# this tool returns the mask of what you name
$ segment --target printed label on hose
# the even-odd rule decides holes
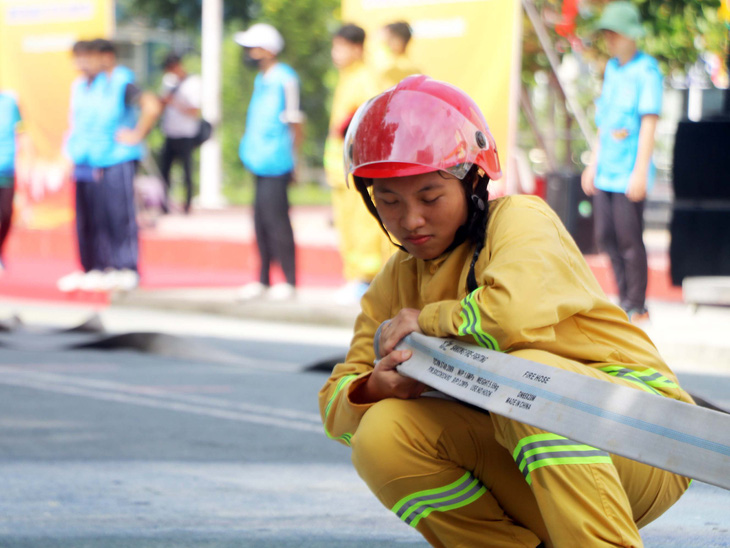
[[[730,489],[730,415],[610,382],[587,376],[454,340],[431,337],[412,332],[395,348],[412,350],[412,357],[398,366],[399,373],[413,378],[449,396],[489,411],[609,452],[721,487]]]

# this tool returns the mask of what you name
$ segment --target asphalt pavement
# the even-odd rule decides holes
[[[419,536],[379,504],[352,469],[349,449],[327,439],[320,425],[316,394],[328,375],[321,366],[344,354],[349,342],[354,308],[329,305],[331,321],[325,326],[282,304],[277,318],[254,314],[252,304],[230,303],[229,312],[115,304],[105,309],[24,301],[3,301],[0,309],[0,425],[0,548],[172,547],[349,547],[426,546]],[[728,310],[711,307],[690,308],[656,303],[648,331],[653,329],[685,387],[723,405],[730,406],[730,367],[725,356]],[[647,548],[730,547],[730,492],[697,482],[669,512],[641,531]],[[322,295],[300,294],[300,308],[309,308],[307,298],[323,303]],[[273,303],[259,302],[255,306],[270,313]]]

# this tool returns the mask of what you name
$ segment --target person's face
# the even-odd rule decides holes
[[[175,64],[168,66],[165,72],[170,73],[174,75],[180,79],[185,78],[183,77],[187,75],[181,63],[175,63]]]
[[[260,47],[246,47],[244,50],[244,63],[251,68],[259,70],[267,66],[276,57],[272,52]]]
[[[406,43],[398,36],[389,32],[386,32],[384,41],[388,49],[395,55],[401,55],[405,53],[406,47]]]
[[[459,227],[466,222],[468,213],[465,195],[461,181],[446,173],[440,172],[433,172],[420,175],[375,179],[373,183],[373,198],[378,212],[386,228],[403,246],[414,257],[426,260],[440,256],[451,244]]]
[[[77,69],[88,78],[92,78],[99,74],[103,70],[102,63],[102,53],[92,51],[90,52],[84,52],[74,56],[74,63]]]
[[[603,35],[609,54],[613,57],[623,58],[632,54],[635,49],[635,42],[630,38],[610,30],[604,30]]]
[[[340,37],[334,37],[332,42],[331,55],[333,63],[337,69],[341,69],[346,68],[356,61],[362,59],[363,55],[363,47],[360,45],[354,44]]]
[[[91,70],[91,56],[89,52],[83,51],[84,52],[75,53],[73,56],[73,62],[76,70],[87,77],[92,75]]]
[[[117,61],[116,56],[112,53],[101,53],[100,56],[100,66],[101,70],[106,71],[110,70],[116,66]]]

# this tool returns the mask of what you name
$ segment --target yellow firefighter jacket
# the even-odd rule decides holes
[[[640,388],[691,403],[691,397],[678,386],[676,377],[663,360],[647,335],[628,321],[625,313],[607,299],[572,238],[553,210],[541,199],[531,196],[510,196],[491,201],[486,241],[475,267],[478,289],[467,294],[467,278],[474,245],[467,242],[435,259],[426,261],[417,259],[402,251],[395,253],[374,280],[363,298],[352,341],[345,363],[338,364],[318,396],[327,435],[348,444],[362,416],[372,404],[353,404],[348,396],[372,371],[374,362],[373,337],[379,325],[403,308],[421,309],[418,324],[426,335],[453,338],[505,352],[527,348],[540,349],[634,381]]]

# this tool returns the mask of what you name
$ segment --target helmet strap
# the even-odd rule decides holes
[[[473,177],[466,176],[465,181],[465,189],[470,198],[467,202],[469,210],[469,218],[466,224],[467,228],[467,236],[475,246],[467,276],[467,292],[470,293],[478,288],[478,283],[476,279],[475,266],[485,242],[486,232],[486,227],[488,216],[488,187],[489,179],[481,168],[478,168]]]

